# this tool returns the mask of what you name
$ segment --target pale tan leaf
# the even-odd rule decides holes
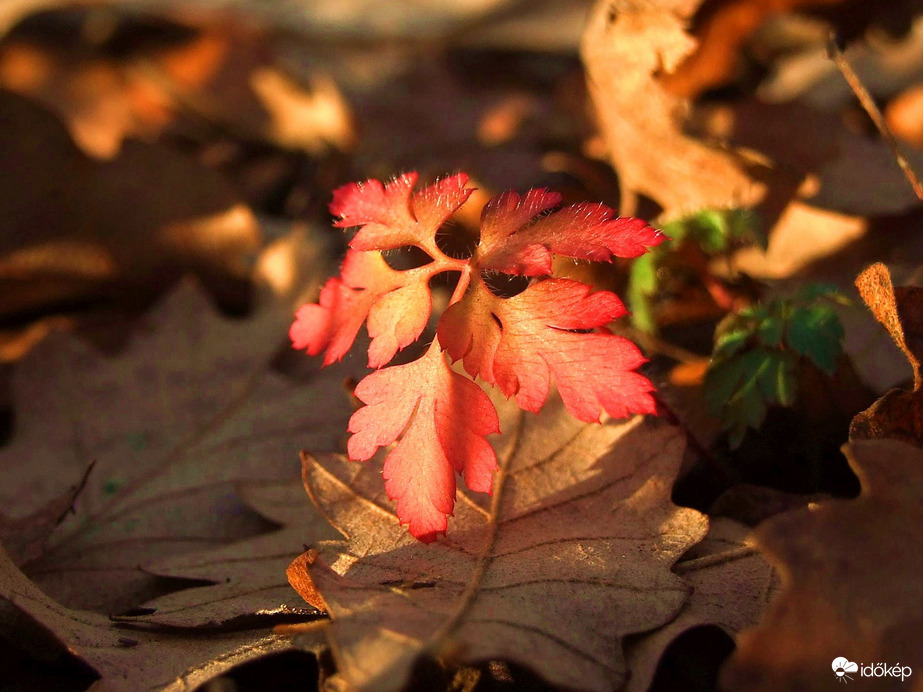
[[[732,520],[718,518],[711,521],[709,532],[703,541],[695,546],[673,568],[692,588],[692,592],[677,617],[664,626],[633,641],[626,651],[631,673],[626,692],[642,692],[648,689],[664,651],[681,633],[700,625],[717,625],[733,636],[743,629],[757,623],[768,605],[778,586],[777,575],[764,557],[752,547],[747,539],[749,528]]]
[[[399,523],[383,493],[378,467],[351,463],[339,456],[304,457],[304,477],[310,496],[348,540],[320,543],[290,567],[290,579],[306,598],[318,601],[317,588],[333,620],[328,634],[341,676],[359,689],[398,690],[406,681],[412,664],[424,653],[468,663],[502,658],[528,666],[552,684],[582,690],[610,690],[626,681],[626,666],[620,643],[625,635],[655,628],[673,618],[687,598],[689,588],[669,570],[676,558],[705,534],[707,521],[701,513],[672,505],[668,499],[684,446],[680,432],[654,419],[590,426],[574,420],[559,405],[548,404],[539,416],[522,414],[507,402],[500,402],[501,424],[507,432],[497,443],[500,463],[493,499],[460,493],[447,537],[429,546],[415,541]],[[309,581],[303,569],[311,561]]]
[[[750,177],[744,160],[732,152],[721,149],[684,133],[684,122],[689,110],[688,101],[669,93],[657,79],[660,72],[671,72],[695,49],[695,40],[685,31],[689,21],[701,3],[697,0],[668,0],[640,3],[629,0],[598,0],[585,32],[581,51],[594,104],[611,160],[619,175],[621,185],[629,191],[643,194],[657,201],[669,216],[707,207],[752,206],[764,196],[765,188]]]
[[[838,679],[831,664],[839,656],[860,664],[884,663],[911,667],[914,677],[923,669],[923,549],[919,531],[923,501],[923,450],[895,440],[866,440],[845,445],[844,452],[862,484],[861,496],[853,500],[832,500],[774,517],[756,530],[757,545],[782,572],[782,590],[758,626],[740,635],[737,650],[723,670],[723,685],[728,690],[762,691],[832,689]],[[855,676],[862,689],[908,689],[916,683],[888,677],[867,678]]]

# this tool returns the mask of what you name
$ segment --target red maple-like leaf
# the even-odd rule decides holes
[[[461,277],[450,305],[438,322],[437,339],[420,360],[371,373],[356,387],[356,395],[367,405],[350,418],[349,457],[367,461],[379,448],[396,443],[385,460],[384,473],[388,495],[397,502],[397,515],[420,540],[430,541],[445,530],[454,506],[457,472],[472,490],[489,492],[497,457],[484,437],[498,431],[497,413],[479,384],[448,368],[442,348],[470,374],[496,386],[525,410],[538,411],[546,400],[554,381],[567,409],[580,420],[597,422],[604,411],[614,417],[654,412],[653,385],[635,370],[645,361],[636,345],[605,330],[605,325],[627,313],[618,297],[571,280],[549,278],[554,254],[595,261],[612,261],[614,257],[636,257],[665,238],[640,219],[620,218],[605,205],[580,204],[558,209],[562,197],[545,189],[505,193],[491,200],[482,211],[480,242],[468,260],[447,257],[436,243],[436,232],[470,196],[465,174],[448,177],[416,192],[417,173],[408,173],[385,185],[375,179],[337,189],[330,206],[339,227],[360,227],[351,241],[340,278],[328,280],[317,304],[302,306],[290,331],[293,345],[313,355],[324,353],[324,365],[344,357],[364,322],[371,337],[368,366],[379,369],[422,334],[431,313],[430,279],[441,272],[456,271]],[[536,277],[524,292],[508,299],[493,294],[483,281],[485,271]],[[390,268],[381,251],[416,246],[430,255],[432,262],[403,272]]]
[[[606,291],[591,292],[591,287],[572,280],[549,279],[534,284],[513,298],[501,298],[493,294],[482,281],[475,282],[464,299],[448,308],[439,322],[438,333],[440,341],[454,360],[462,359],[468,373],[498,386],[506,396],[515,396],[518,406],[536,413],[546,401],[552,375],[566,407],[578,419],[590,422],[598,421],[602,410],[616,418],[624,418],[633,413],[654,413],[651,382],[634,370],[646,361],[636,346],[627,339],[596,329],[628,313],[616,295]]]
[[[468,178],[464,173],[445,178],[417,192],[412,192],[419,175],[415,172],[402,175],[386,185],[376,180],[369,180],[361,184],[350,184],[337,189],[333,194],[330,211],[341,218],[334,225],[340,227],[362,226],[361,230],[351,239],[350,246],[357,250],[386,250],[415,245],[425,250],[433,249],[436,230],[468,199],[473,189],[466,189]]]
[[[546,215],[541,214],[561,202],[559,194],[536,188],[521,197],[514,192],[504,193],[488,202],[482,213],[481,238],[475,259],[481,269],[531,276],[550,275],[552,270],[551,259],[554,254],[595,261],[611,261],[615,257],[636,257],[662,242],[665,236],[640,219],[618,217],[613,210],[603,204],[576,204]]]
[[[321,292],[319,304],[308,304],[299,309],[290,331],[293,346],[315,356],[325,350],[324,365],[340,360],[350,349],[362,324],[367,321],[369,334],[372,339],[369,349],[369,367],[378,368],[390,361],[398,350],[417,340],[425,327],[431,311],[431,294],[427,283],[437,267],[427,266],[405,271],[397,271],[390,268],[380,253],[350,250],[345,259],[341,277],[328,280]]]
[[[456,492],[455,473],[462,473],[469,489],[490,493],[497,457],[484,436],[499,432],[498,416],[489,398],[475,383],[449,368],[438,345],[434,343],[425,356],[409,364],[389,367],[368,375],[355,389],[356,396],[367,405],[353,414],[347,428],[353,434],[348,443],[350,459],[365,461],[379,448],[400,440],[384,461],[385,492],[397,503],[397,515],[415,537],[428,543],[447,529],[447,517],[453,513]]]

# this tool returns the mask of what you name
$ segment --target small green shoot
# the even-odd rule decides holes
[[[739,446],[748,428],[759,428],[764,421],[768,407],[772,405],[791,406],[796,401],[800,369],[806,359],[827,375],[834,376],[842,349],[844,330],[833,304],[848,304],[847,299],[832,286],[810,285],[790,298],[773,300],[767,304],[754,304],[727,316],[716,328],[713,355],[704,382],[704,395],[708,409],[722,420],[732,448]]]

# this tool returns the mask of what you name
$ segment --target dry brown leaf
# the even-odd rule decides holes
[[[918,149],[923,149],[923,83],[918,83],[907,88],[890,102],[885,111],[885,116],[889,127],[897,138],[904,140]]]
[[[355,146],[356,137],[349,108],[334,82],[327,76],[318,75],[312,80],[310,92],[289,76],[274,68],[266,67],[253,70],[250,76],[250,85],[270,115],[271,123],[268,130],[273,140],[279,145],[318,154],[331,145],[346,152]]]
[[[910,689],[923,668],[923,546],[920,539],[923,501],[923,451],[896,440],[869,440],[850,443],[843,450],[862,483],[862,493],[856,500],[833,500],[778,516],[763,524],[756,532],[757,544],[782,573],[782,589],[759,626],[740,636],[737,650],[724,669],[722,681],[726,690],[764,691],[833,689],[837,680],[831,662],[840,656],[862,665],[882,663],[912,667],[913,677],[902,683],[892,677],[868,678],[853,674],[861,689]]]
[[[234,321],[219,317],[195,285],[186,283],[148,315],[124,354],[108,359],[75,337],[60,334],[45,341],[16,367],[12,386],[18,421],[11,443],[0,451],[0,502],[14,518],[29,515],[74,485],[91,460],[97,464],[75,509],[50,539],[43,556],[24,565],[25,571],[56,599],[70,606],[115,612],[131,608],[163,592],[162,584],[139,566],[173,555],[210,549],[266,531],[270,525],[237,498],[235,484],[245,480],[282,480],[299,476],[296,451],[302,443],[322,449],[339,449],[351,407],[340,385],[343,377],[365,367],[357,358],[298,383],[275,373],[269,367],[279,348],[287,345],[286,330],[291,318],[289,304],[269,303],[250,320]],[[324,265],[323,251],[317,250],[314,266]]]
[[[751,207],[763,198],[766,189],[752,178],[744,160],[733,152],[709,145],[684,133],[684,123],[689,111],[689,102],[668,92],[659,82],[658,73],[671,73],[695,49],[695,42],[685,31],[686,24],[700,4],[700,0],[663,0],[652,3],[639,3],[628,0],[600,0],[594,9],[584,37],[581,53],[587,71],[591,94],[611,158],[624,190],[645,195],[659,202],[668,217],[704,208]]]
[[[304,457],[305,483],[313,501],[348,540],[319,543],[290,566],[290,580],[308,601],[329,611],[333,622],[327,631],[340,676],[358,689],[397,690],[404,685],[415,661],[425,653],[451,661],[472,662],[501,659],[526,665],[552,684],[580,690],[612,690],[628,677],[621,643],[624,636],[659,626],[673,618],[688,597],[688,587],[669,570],[676,558],[704,535],[708,523],[703,514],[674,506],[668,499],[684,446],[681,433],[661,422],[639,418],[627,423],[583,424],[569,417],[560,405],[547,405],[538,417],[519,413],[505,401],[499,407],[507,432],[498,443],[500,465],[493,498],[477,497],[461,490],[447,537],[429,546],[415,541],[399,524],[383,492],[379,466],[352,464],[340,456]]]
[[[248,623],[275,618],[277,622],[292,616],[302,620],[317,616],[317,610],[308,608],[286,579],[286,568],[302,551],[305,543],[335,539],[339,535],[306,499],[303,482],[296,479],[285,483],[246,483],[238,486],[238,493],[247,505],[266,519],[282,527],[278,530],[214,550],[164,558],[145,565],[145,570],[158,576],[212,581],[214,585],[183,590],[163,596],[142,605],[141,614],[119,617],[117,621],[127,623],[141,623],[173,627],[244,627]]]
[[[913,391],[896,389],[889,391],[868,409],[856,415],[850,426],[850,439],[893,438],[921,446],[923,442],[923,375],[920,370],[923,357],[923,288],[914,286],[894,287],[887,266],[877,262],[861,273],[855,282],[860,294],[879,322],[883,324],[912,367],[914,382]]]
[[[717,625],[732,636],[759,621],[778,587],[778,576],[764,557],[754,550],[747,537],[750,528],[728,519],[718,519],[711,522],[708,534],[702,542],[692,548],[674,567],[674,571],[683,577],[692,588],[692,593],[677,617],[663,627],[635,640],[626,651],[631,673],[626,692],[643,692],[648,689],[656,671],[656,667],[668,645],[684,632],[700,625]]]
[[[99,673],[102,679],[93,689],[102,692],[138,692],[144,690],[179,692],[195,688],[240,663],[293,648],[289,639],[273,635],[267,629],[238,632],[209,632],[207,637],[188,630],[185,637],[179,632],[131,628],[111,622],[106,616],[91,612],[68,609],[50,599],[14,565],[0,544],[0,606],[8,602],[32,621],[16,621],[16,615],[0,607],[0,632],[21,644],[31,639],[41,644],[45,658],[53,658],[66,652],[77,657]],[[36,623],[41,630],[35,633],[32,622]]]

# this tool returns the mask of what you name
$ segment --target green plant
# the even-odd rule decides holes
[[[828,375],[834,375],[842,348],[844,329],[834,307],[835,303],[846,304],[847,300],[833,287],[825,285],[809,285],[790,298],[773,300],[766,304],[753,304],[727,316],[716,328],[713,353],[705,379],[705,400],[710,411],[721,418],[732,447],[738,447],[748,428],[758,428],[763,423],[769,405],[790,406],[796,401],[800,368],[808,361]]]

